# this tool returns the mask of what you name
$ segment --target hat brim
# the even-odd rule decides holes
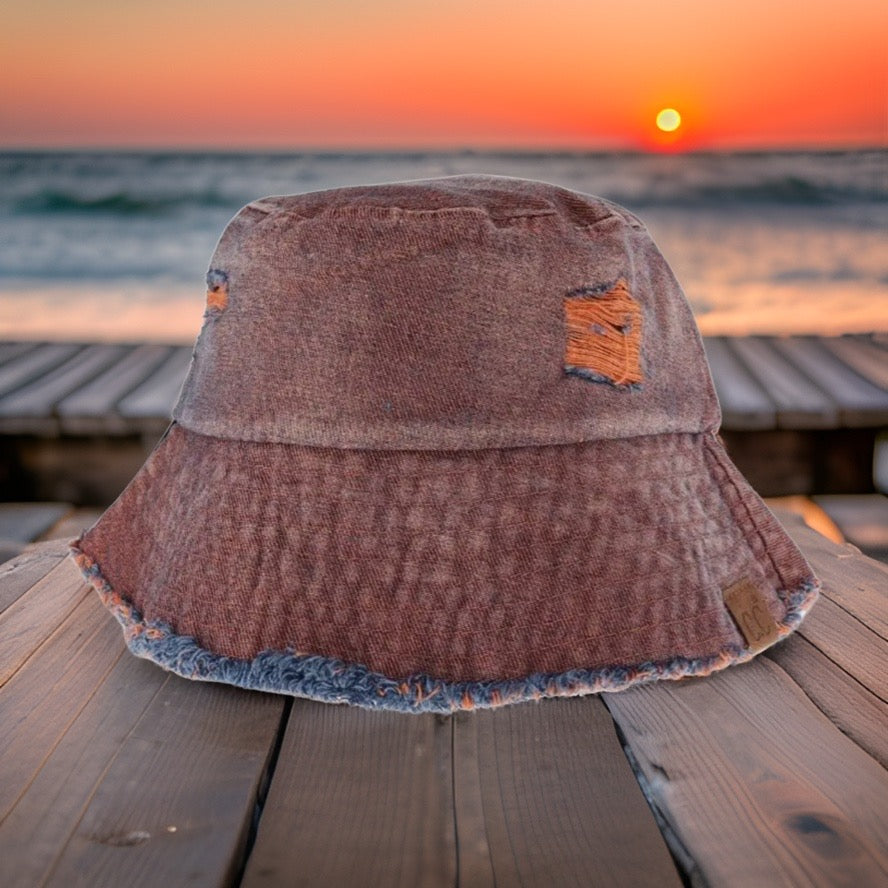
[[[710,433],[674,434],[551,446],[457,451],[367,451],[226,440],[199,434],[174,423],[137,476],[93,528],[71,545],[77,563],[122,625],[130,650],[184,677],[373,708],[444,712],[549,697],[619,690],[638,682],[711,673],[754,656],[724,603],[724,590],[741,580],[758,588],[782,638],[796,627],[817,596],[818,584],[798,550]]]

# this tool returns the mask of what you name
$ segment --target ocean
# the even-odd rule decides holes
[[[261,196],[465,173],[482,173],[538,179],[608,198],[629,208],[643,219],[684,287],[702,331],[707,334],[861,332],[888,328],[888,150],[664,154],[525,151],[247,153],[94,151],[0,153],[0,338],[191,342],[200,326],[204,303],[204,274],[217,239],[229,218],[244,204]]]

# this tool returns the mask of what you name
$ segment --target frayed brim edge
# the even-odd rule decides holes
[[[248,689],[306,698],[327,703],[345,703],[365,708],[417,713],[444,713],[494,707],[552,697],[566,697],[619,691],[640,683],[704,676],[749,660],[759,653],[740,646],[726,647],[713,656],[694,659],[680,657],[663,661],[592,669],[578,668],[559,673],[535,673],[526,677],[500,680],[452,682],[417,673],[397,681],[363,666],[328,657],[287,651],[264,651],[250,661],[220,655],[201,647],[193,637],[176,634],[170,625],[160,620],[145,620],[134,604],[116,592],[101,572],[99,565],[75,544],[69,550],[83,576],[123,627],[126,645],[136,657],[148,659],[167,670],[187,679],[224,683]],[[820,583],[813,577],[784,597],[787,613],[778,626],[778,642],[795,630],[819,595]]]

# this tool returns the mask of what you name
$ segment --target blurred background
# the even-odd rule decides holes
[[[468,172],[484,172],[540,179],[614,199],[642,215],[682,282],[704,333],[842,333],[888,328],[888,269],[883,242],[888,216],[888,53],[888,7],[880,0],[775,4],[767,0],[604,3],[581,0],[518,2],[503,0],[327,0],[107,3],[102,0],[7,0],[0,43],[4,72],[0,86],[0,335],[51,338],[192,340],[200,325],[205,266],[223,225],[243,203],[264,195]]]
[[[202,317],[206,265],[223,226],[242,204],[264,195],[472,172],[529,177],[608,197],[640,214],[683,284],[707,343],[732,453],[761,492],[788,495],[870,494],[888,484],[880,435],[888,422],[888,8],[882,0],[775,4],[770,0],[603,3],[590,0],[449,0],[327,0],[107,3],[103,0],[6,0],[0,47],[0,497],[103,504],[125,483],[162,430]]]

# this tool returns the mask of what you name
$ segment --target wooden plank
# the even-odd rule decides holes
[[[39,378],[43,374],[62,364],[83,349],[82,345],[71,343],[46,343],[24,353],[0,366],[0,400],[20,387]]]
[[[364,710],[360,708],[295,699],[274,775],[242,886],[297,884],[301,886],[404,886],[408,888],[455,885],[456,861],[451,757],[452,725],[447,717]]]
[[[888,638],[888,567],[863,555],[853,546],[835,544],[809,528],[796,516],[774,511],[784,528],[804,553],[810,565],[823,584],[823,594],[883,639]]]
[[[82,599],[61,624],[53,632],[51,622],[45,627],[50,631],[42,643],[31,650],[27,663],[0,689],[0,822],[4,821],[67,730],[72,721],[86,704],[124,651],[122,633],[118,624],[102,606],[97,595]],[[5,828],[0,833],[6,841]]]
[[[148,421],[153,429],[159,421],[167,424],[190,363],[192,351],[191,347],[177,347],[172,351],[164,362],[140,385],[119,402],[118,411],[121,415],[134,420]]]
[[[170,355],[172,347],[155,344],[143,344],[125,353],[118,362],[59,402],[57,407],[62,431],[68,434],[120,434],[129,431],[130,423],[116,412],[117,403],[151,376]]]
[[[760,429],[772,429],[776,427],[776,407],[765,391],[728,347],[727,342],[723,337],[706,337],[703,343],[721,408],[724,427],[735,430]]]
[[[0,343],[0,364],[3,364],[21,355],[38,347],[42,343],[21,341],[16,342],[6,341]]]
[[[809,337],[791,337],[780,341],[780,350],[810,377],[821,388],[834,399],[839,406],[839,413],[842,423],[849,427],[871,427],[888,423],[888,393],[864,379],[826,348],[820,339]]]
[[[64,516],[70,512],[72,507],[66,503],[48,502],[46,503],[0,503],[0,538],[26,543],[36,539]]]
[[[473,885],[586,886],[594,869],[596,884],[635,886],[680,886],[682,882],[662,836],[623,751],[612,720],[599,696],[544,701],[454,716],[454,777],[460,884]],[[477,845],[479,854],[463,854]],[[489,851],[489,863],[482,858]]]
[[[86,586],[72,559],[64,559],[5,609],[0,615],[0,638],[3,642],[0,666],[0,687],[4,684],[21,666],[38,646],[59,626],[85,597],[96,594]]]
[[[152,664],[125,654],[120,627],[90,590],[59,625],[52,612],[30,610],[32,618],[43,621],[24,664],[0,691],[0,848],[5,884],[176,885],[186,876],[190,885],[227,885],[239,869],[259,785],[275,742],[284,704],[282,698],[175,678]],[[51,599],[67,597],[67,578],[52,570],[43,580]],[[13,671],[7,658],[16,652],[4,643],[2,650],[4,672]]]
[[[757,380],[777,406],[777,426],[784,428],[835,428],[838,424],[838,405],[782,355],[778,349],[779,341],[762,337],[741,337],[730,340],[730,346],[743,362],[751,376]]]
[[[766,654],[787,672],[821,711],[845,734],[883,766],[888,768],[888,705],[841,669],[802,635],[797,633],[770,649]]]
[[[451,717],[451,726],[453,734],[452,757],[454,804],[454,818],[456,826],[457,850],[457,872],[456,885],[462,884],[483,886],[496,884],[493,861],[488,834],[496,812],[486,808],[482,791],[481,766],[478,751],[478,733],[472,721],[480,712],[456,714]]]
[[[888,804],[888,773],[823,715],[780,667],[765,656],[703,679],[660,682],[605,696],[605,702],[624,734],[655,805],[694,860],[704,883],[721,886],[883,884],[888,877]]]
[[[56,860],[46,885],[113,885],[142,886],[175,885],[215,886],[232,884],[240,869],[259,789],[273,749],[284,703],[279,696],[253,693],[225,685],[192,682],[169,676],[120,746],[88,800],[71,837]]]
[[[828,597],[828,589],[811,610],[798,631],[836,664],[882,700],[888,702],[888,671],[885,667],[888,660],[888,645],[882,637]]]
[[[66,624],[36,654],[0,693],[1,724],[10,736],[0,749],[0,782],[15,799],[0,829],[0,854],[7,885],[43,885],[62,850],[70,840],[95,790],[168,676],[156,666],[126,654],[119,627],[94,596],[85,600]]]
[[[220,886],[233,883],[242,863],[259,789],[273,750],[283,707],[282,697],[253,693],[225,685],[185,681],[170,674],[117,751],[88,800],[73,834],[54,864],[46,886],[99,885],[155,886],[168,885]]]
[[[888,557],[888,497],[880,494],[868,495],[823,495],[814,497],[816,504],[822,508],[838,526],[847,540],[871,557],[884,559]]]
[[[0,566],[0,614],[32,587],[63,559],[66,557],[66,548],[55,542],[30,547],[20,554]]]
[[[821,340],[822,344],[833,354],[872,384],[884,390],[888,390],[888,352],[874,342],[855,337],[841,336]]]
[[[57,402],[115,362],[125,350],[125,346],[113,345],[91,345],[74,355],[60,366],[45,374],[40,378],[0,399],[0,431],[12,433],[56,434],[59,428],[54,409]]]

